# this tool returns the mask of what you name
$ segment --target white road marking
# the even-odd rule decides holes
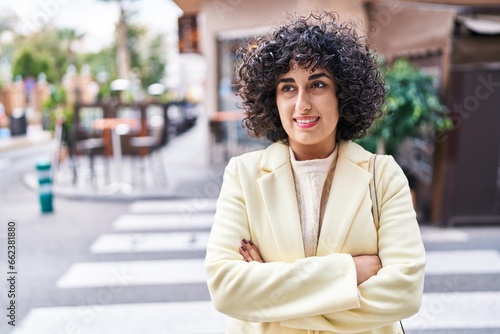
[[[200,229],[198,228],[208,229],[212,226],[214,218],[214,213],[207,213],[191,214],[187,213],[185,214],[126,214],[119,217],[112,224],[113,229],[117,231],[139,231],[162,230],[191,229]]]
[[[418,314],[410,318],[402,321],[405,329],[418,330],[433,329],[488,328],[500,328],[500,291],[493,292],[474,292],[460,293],[456,292],[444,293],[428,293],[423,295],[422,306]]]
[[[431,226],[421,226],[420,228],[423,241],[427,243],[457,242],[465,242],[469,240],[469,236],[466,232],[456,229],[435,227]]]
[[[204,259],[185,259],[183,260],[161,260],[139,261],[101,262],[74,263],[68,270],[56,283],[57,287],[62,288],[106,287],[114,286],[147,285],[173,284],[205,283]]]
[[[100,235],[96,241],[90,247],[92,253],[115,253],[138,252],[182,251],[186,251],[205,250],[208,242],[209,232],[186,232],[184,233],[145,233],[123,234],[108,234]]]
[[[97,305],[87,305],[68,307],[35,308],[31,310],[20,324],[9,334],[60,333],[101,334],[117,333],[124,334],[135,334],[139,333],[152,334],[163,334],[167,333],[184,334],[224,334],[226,325],[227,317],[216,311],[208,300],[201,302],[165,303],[131,304]]]
[[[191,199],[167,200],[151,200],[137,201],[131,204],[129,210],[133,213],[191,213],[214,212],[216,208],[216,203],[217,199],[209,198],[189,198]]]
[[[458,250],[456,251],[433,251],[427,252],[426,275],[465,274],[479,274],[500,273],[500,253],[495,250]]]
[[[1,158],[0,161],[0,170],[8,167],[11,165],[11,159],[9,158]]]
[[[195,333],[202,334],[207,333],[220,334],[224,333],[227,317],[214,310],[210,301],[196,302],[132,304],[98,305],[86,305],[70,307],[33,308],[20,324],[10,334],[54,333],[65,333],[70,327],[73,332],[84,334],[105,334],[109,333],[134,334],[139,331],[147,334],[174,333]],[[418,314],[408,319],[403,319],[403,324],[406,330],[457,329],[464,328],[474,329],[495,328],[500,328],[500,292],[472,292],[470,293],[436,293],[424,294],[421,310]]]

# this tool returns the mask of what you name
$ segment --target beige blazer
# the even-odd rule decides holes
[[[399,332],[398,320],[412,316],[419,310],[423,289],[425,253],[406,177],[391,155],[377,157],[375,179],[381,211],[379,230],[375,227],[371,211],[372,206],[369,190],[371,173],[367,171],[370,153],[353,142],[340,142],[339,154],[318,243],[317,256],[305,258],[299,218],[299,212],[288,146],[276,142],[264,150],[249,153],[231,159],[226,168],[205,260],[208,286],[215,308],[230,317],[227,333],[236,334],[253,333],[291,334],[314,333],[354,333],[391,334]],[[357,287],[356,271],[352,255],[379,254],[383,267],[377,274]],[[244,262],[238,250],[242,238],[251,239],[258,247],[266,263]]]

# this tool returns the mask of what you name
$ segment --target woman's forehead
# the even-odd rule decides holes
[[[290,62],[289,70],[285,73],[282,74],[278,77],[280,78],[288,76],[302,74],[307,75],[305,74],[310,75],[318,73],[326,73],[331,75],[331,73],[323,67],[316,67],[313,71],[313,66],[305,67],[300,65],[295,61],[291,61],[293,62]]]

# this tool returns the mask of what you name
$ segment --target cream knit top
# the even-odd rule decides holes
[[[321,227],[322,218],[333,174],[337,159],[338,150],[337,145],[333,152],[326,158],[309,160],[297,161],[291,147],[290,150],[290,158],[295,181],[295,185],[299,207],[300,219],[305,256],[308,257],[316,255],[318,240]],[[326,182],[328,187],[324,187]]]

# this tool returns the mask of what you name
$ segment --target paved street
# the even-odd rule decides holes
[[[0,265],[2,276],[7,276],[6,243],[7,222],[12,219],[17,223],[17,237],[16,328],[8,325],[9,318],[2,316],[0,333],[17,334],[50,334],[73,333],[87,334],[186,333],[224,333],[226,318],[214,310],[210,302],[203,271],[203,258],[214,211],[215,196],[175,199],[107,201],[92,199],[55,198],[55,213],[44,215],[40,213],[37,193],[23,182],[22,176],[32,165],[32,158],[8,159],[18,164],[9,164],[9,179],[1,179],[4,191],[0,194],[0,215],[2,229],[0,233]],[[424,334],[500,334],[500,226],[441,228],[422,226],[422,232],[428,253],[428,261],[423,305],[419,314],[403,321],[407,333]],[[180,187],[192,186],[184,194],[203,194],[203,188],[195,188],[198,181],[177,179],[175,183]],[[0,305],[6,314],[9,300],[6,292],[9,288],[6,278],[2,278],[3,284],[0,297]],[[174,149],[183,150],[181,144]]]
[[[41,263],[31,274],[29,269],[20,271],[19,290],[23,290],[23,282],[27,276],[42,271],[53,280],[39,287],[42,300],[32,300],[34,306],[22,318],[21,324],[9,333],[15,334],[54,333],[76,332],[81,333],[163,333],[223,333],[225,318],[212,308],[205,282],[203,270],[204,251],[214,211],[214,200],[190,199],[178,201],[140,201],[125,205],[119,204],[95,205],[95,209],[114,207],[112,211],[123,207],[123,212],[114,219],[105,218],[100,222],[88,222],[94,231],[95,239],[85,245],[78,245],[76,238],[69,238],[51,259],[40,259]],[[65,258],[73,257],[73,262],[54,272],[52,265],[58,255]],[[20,250],[28,253],[27,246],[19,245]],[[78,250],[79,254],[69,255]],[[191,316],[198,320],[193,322]]]
[[[424,226],[422,232],[427,251],[428,263],[426,269],[425,291],[422,307],[419,314],[410,319],[403,321],[408,333],[429,334],[467,334],[500,333],[500,227],[467,227],[442,229]]]
[[[82,203],[73,213],[96,209],[103,218],[99,221],[72,220],[70,212],[63,222],[59,218],[56,226],[45,217],[26,229],[21,229],[19,237],[20,263],[18,288],[20,295],[19,325],[10,334],[61,333],[151,333],[223,333],[225,318],[211,307],[203,273],[203,257],[215,204],[214,199],[186,199],[180,200],[137,201],[129,203]],[[428,261],[424,300],[421,312],[416,316],[403,322],[408,333],[500,333],[500,230],[496,227],[442,229],[423,226],[422,231],[428,252]],[[31,263],[34,267],[28,268],[24,263]]]

